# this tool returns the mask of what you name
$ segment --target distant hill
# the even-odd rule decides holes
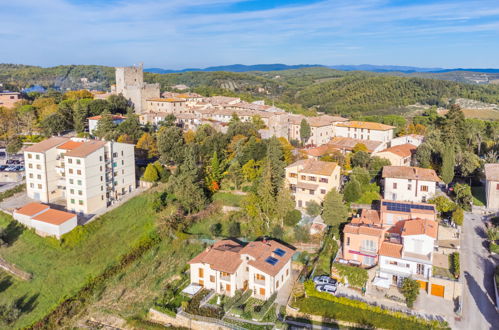
[[[361,65],[338,65],[328,66],[328,68],[344,71],[361,71],[378,72],[382,73],[383,72],[400,72],[404,73],[423,72],[440,72],[446,69],[440,68],[428,68],[408,66],[383,65],[377,65],[363,64]]]
[[[218,66],[208,67],[203,69],[197,68],[190,68],[178,70],[172,70],[157,68],[148,68],[144,69],[145,72],[165,74],[173,73],[194,72],[198,71],[207,72],[223,71],[230,72],[239,72],[262,71],[280,71],[285,70],[305,68],[323,66],[321,65],[296,65],[274,64],[263,64],[251,65],[233,64],[235,65]]]

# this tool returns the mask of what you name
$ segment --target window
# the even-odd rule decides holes
[[[422,264],[417,264],[417,268],[416,273],[420,275],[424,275],[424,265]]]
[[[73,169],[70,169],[68,170],[69,174],[73,174]]]
[[[35,157],[38,161],[40,159],[40,155],[37,154]]]
[[[372,240],[363,240],[362,243],[362,249],[370,251],[375,251],[376,249],[375,242]]]
[[[408,184],[408,190],[411,190],[412,189],[412,185],[410,184]]]
[[[37,164],[36,167],[36,168],[40,170],[41,169],[41,165]]]
[[[101,165],[100,167],[100,171],[102,171],[103,170]]]
[[[226,284],[226,291],[229,292],[231,291],[231,285],[230,284]]]
[[[260,293],[261,296],[265,296],[265,288],[260,288],[259,292],[260,290],[259,294]]]
[[[316,181],[316,177],[312,176],[309,176],[309,181],[317,182]]]
[[[68,163],[71,164],[72,164],[72,158],[68,158]]]
[[[77,159],[76,162],[76,164],[80,165],[81,164],[81,160],[79,159]]]
[[[421,191],[426,192],[428,192],[428,186],[424,185],[421,186]]]
[[[101,196],[101,200],[104,200],[104,196],[102,194]]]
[[[42,185],[40,184],[38,184],[38,189],[42,189]]]
[[[39,173],[37,176],[37,179],[41,180],[41,175]]]
[[[102,161],[103,160],[102,156],[99,156],[99,160]]]
[[[286,271],[286,276],[290,275],[289,274],[289,267]]]
[[[70,200],[71,204],[75,204],[75,200],[73,199]]]
[[[124,160],[121,161],[122,165],[124,165]]]
[[[389,260],[387,260],[387,263],[391,265],[397,265],[399,264],[395,261]]]
[[[306,176],[305,175],[301,175],[301,180],[306,180]]]
[[[83,200],[79,200],[79,205],[84,205]]]
[[[297,176],[297,174],[295,173],[289,173],[289,177],[294,178],[298,177]],[[499,185],[498,186],[499,188]]]
[[[310,189],[309,192],[310,195],[314,195],[315,191]]]
[[[28,158],[31,159],[32,159],[32,154],[28,154]]]
[[[375,261],[375,258],[370,256],[363,256],[363,264],[364,264],[368,266],[374,265]]]
[[[81,170],[77,170],[77,174],[80,175],[81,175]]]
[[[33,178],[33,174],[31,172],[29,175],[29,178]]]
[[[101,176],[100,179],[101,183],[103,180],[103,176]]]
[[[324,183],[328,183],[328,179],[326,178],[321,178],[320,177],[319,182]]]
[[[82,195],[82,191],[80,190],[78,190],[78,195],[82,196],[80,195]]]
[[[103,186],[99,187],[101,188],[101,191],[103,191]]]
[[[30,183],[30,188],[34,188],[34,184],[32,183]]]
[[[265,281],[265,276],[261,274],[255,274],[255,278],[256,280]]]
[[[33,168],[32,164],[30,162],[28,165],[29,168]]]
[[[74,180],[73,179],[69,179],[70,184],[73,184],[74,182]]]
[[[230,277],[230,274],[225,272],[221,272],[221,277]]]
[[[320,190],[321,194],[326,194],[326,190],[324,189],[322,189]]]
[[[123,150],[122,152],[121,150],[121,156],[125,155],[124,154]]]
[[[199,268],[198,271],[198,277],[203,278],[204,276],[204,270],[203,268]]]
[[[393,189],[397,189],[397,183],[394,182],[393,185]]]
[[[496,190],[499,190],[499,182],[496,187]]]
[[[350,237],[347,237],[346,244],[348,247],[350,244]]]
[[[211,275],[210,276],[210,282],[213,282],[211,283],[215,282],[215,276]]]
[[[73,194],[74,194],[74,189],[70,189],[70,193]]]
[[[80,180],[78,180],[77,183],[78,185],[82,185],[82,181]]]
[[[276,290],[279,286],[279,280],[277,280],[276,283]]]

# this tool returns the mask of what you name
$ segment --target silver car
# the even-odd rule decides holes
[[[325,292],[334,295],[337,289],[337,287],[336,285],[332,285],[326,284],[324,285],[318,285],[316,286],[316,290],[320,292]]]

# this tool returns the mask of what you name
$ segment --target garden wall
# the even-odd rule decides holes
[[[174,317],[158,311],[152,308],[149,311],[149,320],[160,324],[193,329],[214,330],[229,330],[233,328],[231,327],[225,326],[208,322],[192,319],[187,317],[183,315],[178,314]]]

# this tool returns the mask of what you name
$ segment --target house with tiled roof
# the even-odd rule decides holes
[[[341,123],[336,124],[335,131],[335,135],[341,137],[346,137],[363,140],[369,140],[380,141],[387,145],[393,138],[395,126],[392,126],[374,122],[352,121]]]
[[[289,186],[291,190],[298,208],[305,208],[307,204],[312,201],[321,204],[324,199],[326,194],[333,189],[339,190],[340,186],[341,168],[336,162],[328,162],[312,159],[304,159],[288,165],[285,169],[286,182]]]
[[[412,161],[413,155],[415,154],[417,147],[411,144],[401,144],[373,153],[372,156],[376,156],[385,159],[389,160],[391,165],[396,166],[410,166]]]
[[[253,297],[265,300],[281,289],[291,276],[291,259],[295,252],[293,248],[273,240],[264,240],[245,243],[231,239],[227,239],[216,242],[198,255],[189,261],[190,269],[190,282],[224,295],[233,296],[237,290],[251,290]]]
[[[94,116],[87,118],[88,123],[89,135],[93,135],[94,130],[97,128],[98,122],[103,117],[100,115],[96,115],[98,116]],[[114,114],[112,115],[111,116],[112,120],[115,125],[118,125],[123,122],[126,118],[125,116],[118,114]]]
[[[425,202],[433,197],[436,192],[437,183],[441,182],[441,180],[433,169],[405,166],[384,166],[383,169],[382,174],[384,190],[384,198],[399,201]]]
[[[486,202],[487,208],[492,209],[499,209],[499,163],[489,164],[485,164],[485,178],[486,182],[485,186]]]

